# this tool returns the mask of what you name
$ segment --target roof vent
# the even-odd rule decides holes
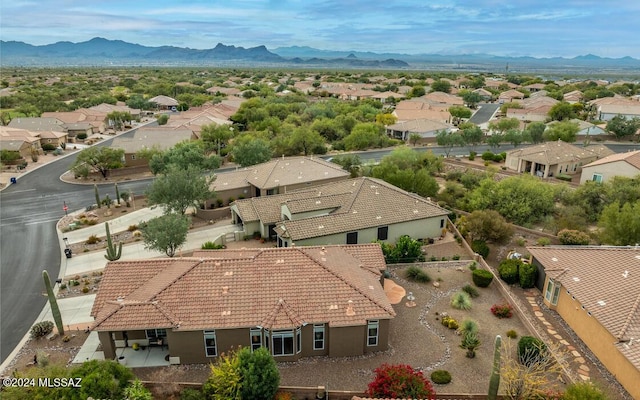
[[[376,216],[376,219],[379,220],[381,219],[381,216]]]
[[[580,278],[578,277],[574,277],[572,278],[574,282],[579,282],[580,280]]]
[[[222,294],[228,294],[228,288],[229,290],[228,286],[223,286],[222,289]]]
[[[124,298],[120,296],[118,297],[117,297],[116,301],[121,302],[125,299]]]
[[[338,308],[338,306],[336,305],[330,305],[329,308],[329,310],[337,310]]]
[[[223,316],[227,316],[231,315],[231,311],[229,310],[225,310],[227,311],[222,311],[221,315]]]
[[[550,261],[556,262],[559,260],[555,257],[554,257],[550,259],[552,260]]]
[[[319,224],[318,229],[324,229],[324,225],[320,225]]]
[[[324,246],[322,246],[321,249],[322,253],[323,252],[326,250]]]
[[[606,304],[606,302],[602,300],[598,300],[600,301],[597,301],[597,304],[601,306],[605,306]]]
[[[352,212],[353,214],[357,214],[358,213],[357,210],[353,210]]]
[[[415,214],[418,214],[420,212],[417,210],[413,210],[414,215]]]
[[[318,200],[314,203],[318,205],[322,203],[320,202],[322,201]]]
[[[622,275],[623,278],[627,278],[629,274],[629,271],[627,270],[626,269]]]
[[[226,271],[224,274],[224,276],[233,276],[233,271]]]
[[[346,315],[349,316],[353,316],[355,315],[355,311],[353,305],[353,301],[351,300],[349,300],[348,303],[346,310]]]
[[[325,171],[324,174],[325,176],[329,174],[328,171]]]

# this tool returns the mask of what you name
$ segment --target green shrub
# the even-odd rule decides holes
[[[472,274],[472,279],[475,285],[479,287],[488,287],[491,283],[493,279],[493,275],[490,271],[482,269],[475,269]]]
[[[473,151],[471,151],[469,155],[468,159],[471,161],[475,160],[475,158],[477,154],[477,152]]]
[[[138,226],[136,225],[130,225],[127,230],[130,232],[134,232],[134,231],[138,230]]]
[[[542,237],[538,239],[536,243],[540,246],[546,246],[550,244],[551,243],[550,239],[545,237]]]
[[[506,332],[507,337],[514,339],[518,337],[518,335],[516,331],[512,329]]]
[[[451,382],[451,375],[448,371],[444,370],[436,370],[431,373],[430,377],[432,381],[436,384],[447,384]]]
[[[491,159],[495,162],[501,162],[505,159],[502,155],[502,154],[497,153],[499,154],[494,154],[493,159]]]
[[[555,176],[557,179],[570,182],[572,179],[573,178],[569,175],[563,174],[559,174]]]
[[[456,254],[452,256],[452,260],[460,260],[461,256],[457,254]]]
[[[203,243],[201,247],[201,249],[205,250],[206,249],[216,250],[219,249],[224,249],[225,247],[224,245],[220,245],[215,243],[216,242],[208,241],[204,243]]]
[[[460,325],[459,330],[461,333],[465,333],[469,332],[474,333],[478,333],[478,328],[479,330],[478,324],[476,321],[469,318],[465,318]]]
[[[468,284],[463,287],[462,286],[462,291],[466,292],[471,298],[475,298],[479,296],[480,294],[478,290],[475,287]]]
[[[502,280],[509,284],[513,284],[518,283],[519,279],[519,269],[522,264],[521,260],[513,259],[504,259],[500,264],[498,268],[499,275]]]
[[[452,297],[450,302],[451,306],[457,309],[464,310],[468,310],[472,308],[472,304],[471,297],[465,292],[462,291],[455,293]]]
[[[41,146],[43,151],[52,151],[56,149],[56,145],[50,143],[46,143]]]
[[[563,400],[607,400],[609,397],[598,387],[594,383],[590,382],[577,382],[569,385],[566,389],[562,397]]]
[[[186,388],[181,391],[180,396],[180,400],[205,400],[205,398],[204,394],[200,391],[195,389],[190,388]]]
[[[79,133],[76,135],[77,139],[82,140],[86,139],[88,135],[85,133]]]
[[[477,268],[477,263],[478,262],[475,261],[471,262],[468,266],[468,268],[472,271],[476,270]]]
[[[526,239],[523,237],[521,237],[516,240],[516,244],[521,247],[525,246],[526,244]]]
[[[426,271],[421,268],[417,266],[410,266],[406,272],[406,276],[409,280],[422,283],[427,283],[431,281],[431,278]]]
[[[491,151],[485,151],[481,156],[482,160],[487,161],[493,161],[494,155]]]
[[[530,288],[534,288],[537,276],[537,268],[533,265],[525,263],[522,263],[519,268],[519,281],[520,285],[523,289]]]
[[[39,338],[47,335],[53,331],[54,325],[53,321],[41,321],[32,326],[30,333],[32,338]]]
[[[529,366],[539,362],[547,356],[547,349],[545,344],[541,340],[531,336],[522,336],[518,342],[518,350],[517,352],[519,361],[524,365]]]
[[[471,244],[471,249],[476,253],[480,255],[484,258],[488,257],[490,250],[488,246],[485,241],[481,240],[474,240]]]
[[[557,236],[561,244],[566,245],[588,245],[591,239],[588,233],[577,230],[562,229],[564,230],[559,231]]]

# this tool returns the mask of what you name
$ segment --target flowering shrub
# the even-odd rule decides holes
[[[499,318],[511,318],[513,314],[513,312],[512,314],[513,309],[511,305],[507,303],[503,304],[494,304],[491,308],[491,310],[492,314]]]
[[[383,364],[375,370],[376,375],[373,381],[368,384],[367,395],[379,398],[394,398],[435,399],[435,392],[429,380],[425,377],[421,371],[414,370],[411,366],[403,364]]]

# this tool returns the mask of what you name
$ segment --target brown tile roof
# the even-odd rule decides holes
[[[626,162],[632,166],[640,170],[640,150],[636,151],[632,151],[630,152],[613,154],[603,158],[590,163],[582,167],[588,167],[610,163],[622,161]]]
[[[610,149],[603,145],[597,145],[585,147],[576,146],[559,140],[558,141],[548,142],[541,144],[529,146],[508,151],[507,154],[508,157],[516,157],[530,161],[543,164],[554,165],[560,163],[578,161],[588,159],[595,157],[598,158],[607,156],[613,153]]]
[[[168,127],[144,127],[136,130],[134,134],[131,138],[121,136],[114,138],[111,147],[125,150],[126,153],[134,153],[143,149],[148,149],[157,146],[162,150],[166,150],[173,147],[179,143],[188,140],[193,139],[193,131],[189,129],[175,129]]]
[[[212,186],[213,190],[225,190],[246,187],[250,184],[261,189],[269,189],[278,187],[342,177],[347,177],[349,173],[336,164],[316,157],[285,157],[274,159],[270,161],[235,171],[218,174]]]
[[[376,244],[363,245],[208,251],[197,251],[192,258],[158,259],[110,262],[107,266],[91,314],[96,319],[92,329],[99,331],[156,328],[163,327],[184,330],[217,329],[262,326],[269,329],[291,328],[306,323],[328,323],[332,326],[346,326],[363,324],[370,319],[389,319],[396,315],[379,282],[381,271],[386,267],[380,246]],[[354,309],[353,315],[345,313],[349,304]]]
[[[561,284],[604,328],[621,341],[626,341],[633,337],[635,343],[624,347],[624,343],[618,343],[618,348],[640,368],[640,247],[580,246],[549,246],[545,247],[528,247],[529,252],[544,268],[547,275]]]
[[[281,236],[290,238],[294,241],[404,222],[447,215],[448,211],[421,197],[405,191],[378,179],[365,177],[336,182],[286,194],[241,200],[234,202],[242,221],[260,221],[265,224],[278,222],[276,230]],[[282,221],[280,205],[288,206],[291,202],[293,209],[289,209],[292,213],[301,212],[317,212],[325,215]]]

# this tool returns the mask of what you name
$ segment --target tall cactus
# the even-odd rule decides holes
[[[120,205],[121,203],[120,195],[117,183],[114,183],[115,187],[116,197],[117,200],[117,204]]]
[[[495,339],[494,352],[494,359],[492,373],[491,373],[489,389],[487,399],[490,400],[496,400],[500,383],[500,362],[501,336],[497,335]]]
[[[108,223],[105,223],[107,243],[106,252],[105,258],[110,261],[115,261],[121,258],[122,250],[122,246],[123,246],[122,242],[119,242],[117,249],[113,242],[111,237]]]
[[[53,317],[60,335],[64,335],[64,328],[59,307],[51,283],[47,270],[43,270],[43,277]]]
[[[99,195],[97,184],[94,184],[94,190],[95,198],[97,206],[97,208],[101,208],[100,196]]]

